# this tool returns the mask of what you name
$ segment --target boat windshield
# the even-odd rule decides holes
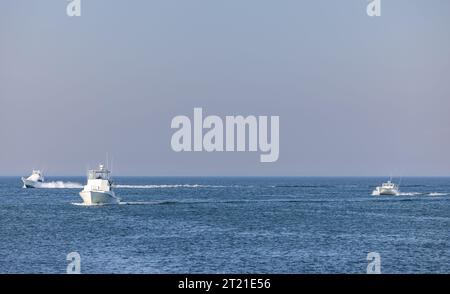
[[[106,170],[90,170],[88,174],[88,179],[99,179],[108,180],[109,178],[109,174],[110,172]]]

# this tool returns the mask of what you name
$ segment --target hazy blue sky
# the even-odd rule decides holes
[[[366,0],[318,1],[276,0],[160,0],[156,1],[82,0],[82,16],[69,18],[65,10],[68,2],[63,0],[38,1],[4,0],[0,2],[0,175],[27,175],[32,168],[44,168],[50,175],[83,175],[87,166],[94,166],[105,158],[106,151],[114,157],[114,173],[122,175],[387,175],[450,175],[450,0],[382,0],[382,16],[375,19],[366,16]],[[171,119],[180,114],[192,116],[194,107],[203,107],[207,114],[226,115],[280,115],[280,159],[274,163],[259,163],[259,153],[174,153],[170,147]]]

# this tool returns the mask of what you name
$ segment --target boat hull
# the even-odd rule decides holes
[[[378,195],[384,195],[395,196],[399,194],[399,191],[395,189],[386,189],[380,188],[378,187],[377,189]]]
[[[40,182],[28,180],[22,177],[22,181],[24,185],[23,187],[26,188],[37,188],[39,187],[41,183]]]
[[[380,195],[390,195],[394,196],[399,194],[398,193],[397,191],[389,190],[382,190],[380,193]]]
[[[87,205],[91,205],[110,204],[117,204],[121,201],[120,200],[119,198],[115,196],[114,192],[110,191],[109,192],[97,191],[81,191],[79,194],[83,200],[83,203]]]

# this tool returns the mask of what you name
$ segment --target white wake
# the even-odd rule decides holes
[[[52,182],[47,182],[41,183],[35,187],[37,188],[56,189],[78,189],[83,188],[83,185],[79,183],[72,182],[54,181]]]
[[[423,195],[423,193],[417,192],[400,192],[395,195],[385,195],[388,196],[414,196]],[[378,190],[374,189],[371,195],[374,196],[381,196]]]
[[[127,202],[123,202],[121,201],[117,203],[100,203],[88,204],[81,202],[73,202],[70,204],[77,206],[104,206],[123,205],[148,205],[163,204],[167,202],[168,201],[145,201]]]
[[[438,192],[435,192],[427,194],[430,196],[445,196],[450,194],[448,193],[442,193]]]
[[[396,195],[392,195],[395,196],[418,196],[422,195],[435,196],[445,196],[450,195],[450,193],[436,192],[432,192],[430,193],[426,192],[420,193],[422,192],[401,192]],[[379,191],[375,190],[374,190],[371,195],[374,196],[380,196]]]
[[[374,196],[380,196],[380,195],[379,191],[375,189],[375,191],[374,189],[371,195]]]
[[[118,184],[113,186],[116,188],[139,189],[150,189],[171,188],[218,188],[227,187],[225,186],[206,185],[192,184],[176,184],[156,185],[124,185]]]
[[[423,193],[415,192],[401,192],[397,195],[400,196],[414,196],[423,195]]]

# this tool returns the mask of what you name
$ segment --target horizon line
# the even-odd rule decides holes
[[[111,177],[146,177],[163,178],[161,177],[194,178],[196,177],[201,178],[351,178],[349,177],[358,178],[364,178],[385,177],[390,178],[390,175],[115,175]],[[393,178],[450,178],[450,174],[448,175],[411,175],[392,177]],[[44,177],[86,177],[86,175],[47,175]],[[0,177],[23,177],[23,175],[1,175],[0,173]]]

